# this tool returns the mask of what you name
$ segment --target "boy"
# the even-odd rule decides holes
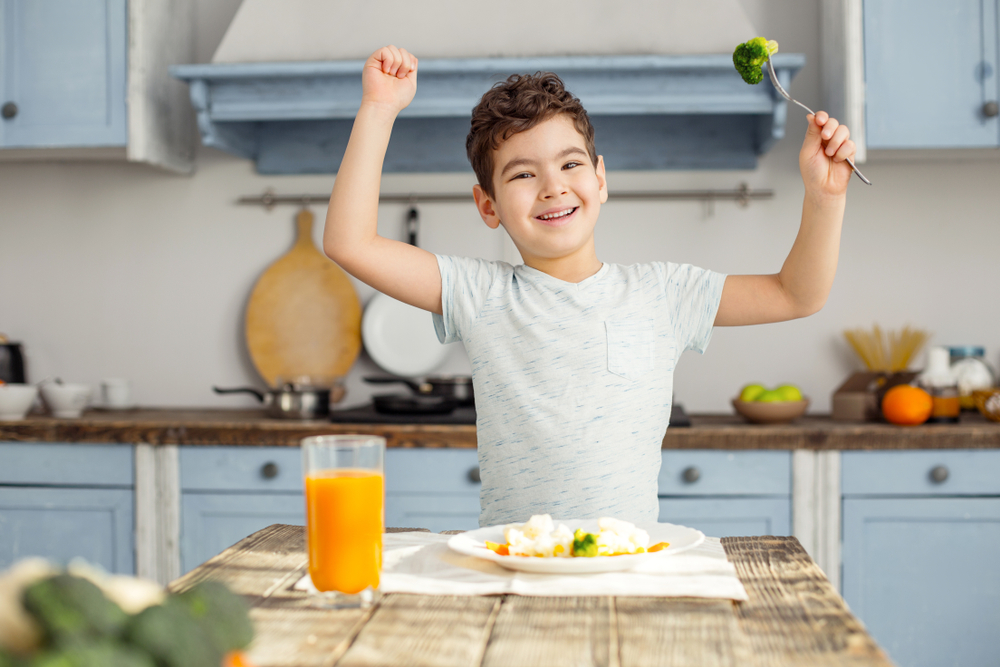
[[[381,167],[394,118],[415,95],[418,59],[391,45],[374,53],[364,65],[362,101],[331,196],[324,237],[324,251],[354,277],[395,298],[431,312],[441,342],[463,340],[471,360],[477,406],[477,434],[482,483],[480,525],[525,521],[533,514],[548,513],[565,520],[610,516],[634,522],[655,522],[658,517],[657,488],[661,444],[670,413],[674,362],[685,349],[705,350],[713,327],[784,321],[812,314],[823,306],[834,278],[847,188],[852,172],[845,160],[856,152],[847,129],[822,111],[811,117],[799,159],[806,192],[799,234],[779,274],[727,276],[686,265],[664,263],[624,266],[601,263],[594,248],[594,226],[608,194],[603,158],[595,153],[592,127],[583,108],[555,75],[513,76],[489,90],[474,110],[467,150],[479,183],[472,190],[480,216],[491,229],[503,225],[523,258],[524,265],[442,256],[376,235]]]

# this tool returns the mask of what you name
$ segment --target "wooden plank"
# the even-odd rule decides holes
[[[410,666],[461,667],[480,664],[501,603],[501,598],[482,596],[434,596],[403,594],[393,594],[385,596],[344,657],[336,663],[340,667],[357,667],[377,665],[405,665]]]
[[[497,667],[539,665],[547,667],[619,667],[617,640],[618,636],[612,597],[544,597],[506,596],[501,607],[482,663],[484,667]]]
[[[615,598],[615,606],[618,624],[621,667],[740,667],[750,664],[750,647],[748,638],[740,630],[731,601],[683,598],[672,599],[654,598]]]
[[[854,617],[820,570],[794,537],[733,537],[723,538],[722,543],[748,593],[749,600],[735,605],[736,616],[741,630],[749,640],[753,660],[747,663],[771,667],[786,665],[834,665],[864,667],[889,667],[892,663],[869,635],[859,620]]]

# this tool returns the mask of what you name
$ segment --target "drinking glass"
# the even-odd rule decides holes
[[[367,435],[329,435],[309,437],[301,440],[305,481],[307,544],[310,577],[319,594],[312,599],[313,606],[327,608],[368,607],[379,599],[379,583],[382,559],[382,535],[384,531],[384,481],[383,468],[385,441],[383,437]]]

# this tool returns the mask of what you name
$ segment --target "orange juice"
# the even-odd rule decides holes
[[[371,470],[335,469],[317,471],[305,477],[309,571],[313,583],[318,590],[355,594],[369,587],[378,588],[382,556],[383,510],[383,475]]]

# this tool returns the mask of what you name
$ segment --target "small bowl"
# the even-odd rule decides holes
[[[1000,422],[1000,388],[993,388],[989,389],[973,390],[973,399],[976,407],[983,416],[993,421]]]
[[[752,423],[767,424],[785,423],[790,422],[805,413],[809,405],[809,398],[804,398],[800,401],[766,402],[743,401],[735,397],[732,402],[736,411]]]
[[[41,386],[40,391],[44,402],[54,417],[61,418],[78,418],[87,406],[93,390],[89,385],[75,384],[68,384],[46,383]]]
[[[37,386],[17,383],[7,383],[0,386],[0,421],[14,421],[24,419],[38,394]]]

